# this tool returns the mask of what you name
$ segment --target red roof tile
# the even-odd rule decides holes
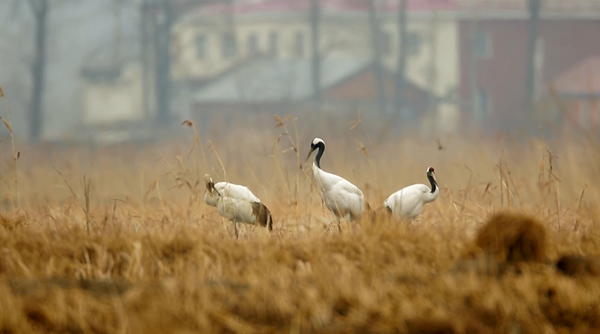
[[[230,7],[225,4],[219,4],[204,6],[193,13],[192,15],[212,15],[222,13],[247,14],[254,13],[275,13],[298,12],[305,12],[311,7],[311,0],[263,0],[265,1],[238,3]],[[320,0],[322,10],[334,12],[358,12],[367,10],[367,4],[366,0]],[[412,11],[443,10],[449,10],[457,8],[455,0],[408,0],[407,6],[407,10]],[[383,11],[396,10],[399,3],[395,2],[385,2],[377,5],[378,10]]]
[[[551,82],[559,93],[566,94],[586,95],[591,94],[600,94],[600,56],[592,56],[582,61],[563,73],[557,78]]]
[[[472,8],[484,10],[527,10],[529,0],[457,0],[458,5],[463,8]],[[593,10],[600,10],[600,2],[596,0],[543,0],[541,4],[543,11],[570,11]]]

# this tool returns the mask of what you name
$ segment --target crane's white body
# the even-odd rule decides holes
[[[323,140],[315,137],[311,143],[311,149],[307,156],[307,161],[314,150],[319,150],[312,165],[313,176],[315,177],[325,205],[329,210],[335,214],[338,222],[338,229],[341,233],[340,220],[343,218],[348,221],[354,221],[369,207],[362,192],[359,188],[345,179],[337,175],[323,171],[320,167],[320,160],[325,150],[325,144]]]
[[[418,216],[422,212],[424,204],[434,201],[439,195],[439,187],[434,175],[434,168],[430,166],[427,170],[427,176],[431,184],[431,188],[423,184],[414,184],[401,189],[391,195],[384,201],[383,205],[391,210],[392,217],[399,219],[406,218],[412,220]]]
[[[242,223],[254,224],[256,221],[256,217],[254,214],[253,206],[253,202],[237,198],[220,196],[214,196],[216,204],[216,208],[221,216],[235,223],[241,222]]]
[[[260,203],[260,199],[251,192],[250,189],[244,186],[231,183],[227,182],[219,182],[214,184],[214,187],[222,197],[231,198],[240,200],[244,200],[250,202],[256,202]],[[204,198],[205,203],[216,208],[217,204],[216,199],[218,196],[212,192],[206,191]]]
[[[358,187],[340,176],[326,172],[313,163],[312,168],[314,177],[317,181],[325,205],[329,210],[335,214],[338,219],[343,218],[349,221],[354,220],[363,213],[366,207],[366,203],[364,195]]]
[[[247,187],[225,182],[221,182],[214,184],[208,173],[204,178],[206,183],[205,202],[211,206],[215,206],[221,216],[233,222],[235,230],[236,238],[238,234],[237,222],[245,223],[254,225],[258,224],[267,227],[271,232],[273,228],[273,221],[269,210]]]

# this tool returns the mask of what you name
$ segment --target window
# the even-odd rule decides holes
[[[474,55],[476,58],[483,59],[490,57],[492,53],[492,42],[489,34],[480,30],[475,33],[473,48]]]
[[[391,36],[389,32],[381,32],[380,46],[382,55],[388,55],[390,54],[392,50],[391,45]]]
[[[248,53],[252,55],[258,53],[258,40],[257,35],[253,33],[254,34],[250,34],[248,38],[248,46],[247,44],[248,49]]]
[[[302,32],[297,32],[295,36],[295,39],[294,52],[297,56],[302,57],[304,56],[304,36]]]
[[[482,89],[478,89],[477,95],[474,102],[476,103],[476,111],[480,114],[478,115],[483,115],[487,116],[491,115],[491,100],[489,94],[489,93]]]
[[[205,59],[206,57],[206,48],[207,38],[205,34],[199,34],[196,38],[196,55],[198,59]]]
[[[221,35],[221,44],[222,54],[223,58],[231,58],[236,56],[237,54],[237,47],[235,39],[235,36],[230,32],[226,32]]]
[[[407,36],[407,44],[408,54],[410,55],[414,55],[418,54],[420,50],[421,36],[416,32],[409,32]]]
[[[271,31],[269,37],[269,50],[270,54],[275,55],[277,55],[279,46],[278,45],[278,36],[277,32],[273,31]]]

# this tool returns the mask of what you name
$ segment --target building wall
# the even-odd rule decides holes
[[[421,42],[418,53],[410,55],[406,65],[408,79],[423,88],[431,91],[438,96],[446,96],[453,93],[458,87],[458,30],[455,18],[438,15],[427,15],[409,21],[408,30],[419,34]],[[398,29],[394,16],[387,16],[382,25],[382,30],[388,33],[393,41],[392,51],[384,59],[385,65],[391,70],[396,70],[399,49],[398,44]]]
[[[310,31],[307,15],[303,14],[236,16],[234,25],[239,57],[227,59],[222,58],[220,35],[227,30],[228,24],[224,17],[208,18],[204,17],[197,20],[183,20],[174,29],[177,50],[172,74],[175,79],[200,79],[214,77],[249,55],[247,45],[250,34],[257,34],[259,48],[263,53],[268,51],[269,36],[270,32],[277,32],[279,41],[279,55],[283,57],[294,56],[295,34],[299,32],[304,36],[304,52],[302,56],[307,58],[311,56]],[[417,51],[409,56],[407,64],[407,77],[423,88],[432,89],[436,95],[445,96],[455,91],[458,86],[458,54],[457,50],[458,32],[455,19],[449,17],[430,15],[417,15],[408,24],[409,33],[416,33],[419,41]],[[326,56],[346,56],[365,58],[372,56],[367,13],[332,16],[324,16],[321,23],[321,38],[320,45],[321,53]],[[392,70],[396,69],[398,55],[396,15],[391,14],[382,16],[381,29],[390,41],[390,47],[383,59],[385,66]],[[196,40],[200,34],[206,35],[206,57],[200,60],[197,55]]]
[[[589,56],[594,55],[600,55],[600,43],[597,42],[600,29],[600,15],[597,20],[561,21],[553,21],[548,24],[543,24],[542,31],[545,43],[548,47],[545,57],[546,66],[544,69],[544,80],[547,81],[555,79],[563,72]]]
[[[486,125],[494,128],[514,128],[517,124],[518,118],[524,113],[527,45],[527,19],[485,19],[477,22],[477,29],[487,33],[491,41],[491,53],[488,58],[471,61],[469,51],[469,41],[472,23],[462,20],[459,26],[460,44],[460,93],[462,110],[469,112],[472,99],[470,80],[473,66],[476,66],[478,86],[488,94],[491,106],[489,115],[468,115]],[[600,54],[600,44],[593,42],[600,30],[600,20],[564,19],[546,19],[540,22],[541,52],[541,63],[540,88],[588,56]]]
[[[144,116],[142,81],[142,70],[140,64],[132,64],[125,67],[121,75],[116,81],[104,82],[85,81],[83,115],[83,120],[84,125],[93,125],[112,124],[124,121],[142,120]]]
[[[176,79],[210,79],[226,70],[249,55],[246,45],[250,34],[257,33],[259,50],[266,51],[268,46],[268,39],[270,31],[278,31],[279,41],[282,57],[288,55],[291,48],[290,44],[296,31],[302,31],[307,39],[307,27],[297,20],[290,20],[286,22],[262,22],[257,19],[242,23],[236,20],[235,36],[237,45],[237,57],[227,58],[222,56],[221,41],[221,35],[229,31],[225,18],[206,19],[201,25],[191,21],[183,26],[176,27],[174,33],[178,46],[178,52],[175,56],[172,75]],[[204,58],[200,59],[197,52],[197,37],[203,34],[206,38],[206,54]],[[285,25],[285,29],[281,29],[281,25]],[[309,43],[305,43],[307,49]]]

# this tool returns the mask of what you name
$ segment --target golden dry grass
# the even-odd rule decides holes
[[[259,134],[241,129],[212,143],[191,134],[192,142],[137,147],[131,146],[104,149],[31,147],[16,142],[20,153],[18,175],[18,206],[15,200],[12,146],[1,144],[3,182],[0,191],[0,333],[594,333],[600,331],[600,289],[596,259],[600,254],[600,233],[596,224],[600,216],[597,206],[600,193],[594,186],[599,168],[596,143],[563,136],[552,143],[533,138],[517,143],[503,138],[471,140],[442,136],[443,150],[433,141],[400,136],[374,145],[365,130],[352,129],[342,139],[308,132],[297,134],[289,118],[281,126]],[[426,183],[425,167],[435,165],[442,192],[437,201],[427,205],[413,226],[386,221],[358,226],[343,224],[343,234],[326,226],[334,217],[322,207],[317,193],[311,186],[310,165],[301,163],[314,136],[322,137],[328,145],[321,166],[361,186],[374,209],[388,194],[410,183]],[[225,179],[251,187],[273,213],[274,229],[270,235],[264,228],[243,227],[239,241],[235,239],[231,223],[222,222],[214,208],[204,205],[202,175],[209,172],[216,181]],[[485,228],[486,219],[502,211],[519,212],[516,216],[501,216]],[[465,260],[465,254],[489,254],[474,266]],[[491,262],[505,266],[502,272],[488,270]]]

